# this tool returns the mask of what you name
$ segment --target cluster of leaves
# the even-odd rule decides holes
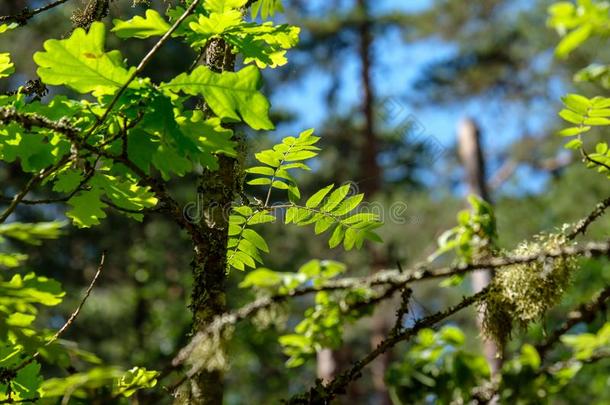
[[[299,367],[323,348],[337,348],[341,346],[344,324],[356,320],[365,315],[370,313],[371,307],[363,304],[375,294],[371,289],[363,287],[334,292],[321,291],[315,294],[314,306],[306,309],[303,320],[296,325],[293,333],[280,336],[279,341],[284,349],[284,353],[289,357],[286,363],[288,367]],[[266,293],[285,294],[301,286],[319,286],[345,272],[346,268],[343,264],[334,261],[324,260],[311,260],[299,268],[298,272],[277,272],[264,268],[258,269],[248,273],[239,287],[246,288],[253,288]]]
[[[41,349],[52,333],[35,329],[33,324],[37,316],[39,306],[53,307],[61,303],[64,295],[59,283],[44,277],[36,276],[32,271],[25,275],[14,274],[9,280],[0,275],[0,357],[0,400],[31,400],[40,396],[39,389],[42,381],[39,362],[33,361],[26,363],[27,358]],[[56,238],[60,233],[61,223],[20,224],[12,223],[0,226],[0,242],[4,251],[0,254],[3,267],[16,268],[22,265],[28,256],[9,251],[12,241],[17,241],[37,245],[45,239]],[[41,353],[51,355],[52,350]],[[64,354],[63,362],[67,360]]]
[[[489,367],[484,356],[468,352],[465,348],[466,340],[463,332],[455,326],[446,326],[437,331],[427,329],[421,330],[401,361],[392,365],[388,371],[386,378],[393,401],[398,404],[421,404],[433,402],[446,403],[459,403],[473,401],[481,395],[480,390],[485,390],[486,384],[490,377]],[[575,348],[574,354],[569,361],[560,363],[555,367],[543,369],[542,360],[536,348],[529,344],[524,344],[518,353],[509,360],[505,361],[502,367],[502,379],[495,390],[499,396],[502,403],[551,403],[553,394],[557,393],[571,381],[582,368],[582,364],[607,347],[610,328],[606,325],[596,334],[567,335],[562,339],[567,345]]]
[[[472,263],[473,259],[481,258],[482,256],[490,253],[496,244],[497,236],[495,216],[491,205],[476,195],[470,195],[468,198],[471,208],[459,212],[457,216],[457,226],[444,232],[438,239],[438,250],[429,257],[430,261],[434,260],[440,256],[449,252],[454,253],[458,262],[465,264]]]
[[[561,341],[568,347],[572,349],[573,353],[573,358],[580,361],[586,361],[600,355],[608,355],[610,346],[610,323],[606,322],[596,333],[585,333],[561,336]]]
[[[137,172],[148,175],[153,167],[166,180],[183,175],[199,164],[212,170],[217,167],[217,154],[236,156],[231,130],[221,127],[224,121],[244,121],[255,129],[272,129],[273,125],[268,117],[269,103],[259,91],[261,84],[259,70],[250,65],[235,73],[230,72],[216,73],[204,66],[182,74],[165,83],[154,84],[147,78],[134,77],[135,67],[127,67],[119,51],[104,51],[106,32],[104,24],[95,22],[88,31],[76,29],[68,39],[45,41],[45,51],[34,54],[40,78],[46,85],[63,85],[79,93],[94,95],[96,102],[56,97],[47,104],[38,102],[28,103],[22,93],[0,97],[0,106],[6,114],[20,114],[26,118],[43,117],[53,121],[63,119],[74,131],[68,136],[56,128],[31,125],[27,128],[14,120],[1,128],[0,158],[9,162],[19,159],[25,172],[36,172],[52,164],[60,166],[49,177],[56,191],[71,196],[68,202],[73,208],[68,214],[77,226],[86,227],[98,224],[109,204],[137,219],[142,219],[138,212],[155,206],[158,202],[148,188],[140,185]],[[292,27],[241,22],[241,11],[244,1],[221,2],[209,0],[190,18],[197,20],[233,16],[235,20],[232,30],[234,41],[247,41],[237,33],[253,32],[256,37],[248,39],[250,44],[236,50],[242,52],[262,42],[282,45],[282,51],[274,50],[271,54],[277,63],[280,54],[297,43],[298,31]],[[114,32],[121,38],[145,38],[166,33],[170,23],[153,10],[147,10],[146,18],[138,17],[128,21],[115,20]],[[195,21],[183,23],[174,34],[194,46],[204,46],[193,27]],[[184,107],[190,96],[202,97],[216,117],[206,118],[199,112],[190,111]],[[127,170],[121,159],[128,156],[135,166]],[[206,39],[220,37],[228,41],[230,37],[219,31]],[[3,74],[12,72],[12,66],[3,61]],[[168,15],[174,19],[181,10],[169,9]],[[117,100],[112,97],[126,84],[126,88]],[[115,108],[108,115],[111,104]]]
[[[51,398],[55,397],[66,398],[66,394],[82,401],[92,397],[92,392],[98,392],[97,396],[100,396],[99,392],[104,392],[109,398],[126,397],[130,397],[137,391],[141,389],[152,388],[156,386],[159,372],[155,371],[150,371],[145,368],[135,367],[126,371],[116,367],[98,366],[90,369],[84,372],[74,373],[67,377],[63,378],[50,378],[45,380],[42,385],[43,398]]]
[[[201,50],[213,39],[222,39],[232,46],[233,53],[242,55],[246,64],[253,63],[260,68],[281,66],[287,63],[285,55],[287,51],[298,43],[299,28],[288,25],[275,25],[271,22],[258,23],[254,22],[245,22],[243,18],[243,8],[249,0],[233,0],[229,1],[207,0],[198,9],[196,14],[188,17],[173,35],[177,37],[186,38],[190,46],[197,50]],[[148,9],[144,18],[137,16],[127,21],[115,20],[113,31],[119,38],[137,38],[141,39],[163,35],[171,26],[156,10]],[[260,11],[263,20],[277,11],[281,9],[281,4],[276,1],[259,1],[252,7],[252,15],[254,19]],[[186,11],[181,7],[168,9],[167,14],[171,22],[175,21]]]
[[[326,186],[308,198],[304,205],[299,203],[301,196],[297,181],[291,172],[298,170],[311,171],[310,167],[302,162],[315,157],[320,149],[314,145],[321,139],[313,135],[313,130],[306,130],[297,137],[288,136],[271,148],[255,154],[255,158],[260,164],[246,170],[252,177],[247,184],[267,187],[267,191],[265,201],[253,206],[242,206],[234,208],[230,217],[228,266],[241,270],[247,267],[256,268],[256,263],[263,264],[260,253],[269,251],[267,244],[260,234],[249,227],[253,225],[275,221],[281,210],[285,210],[284,220],[286,224],[301,226],[313,225],[316,235],[329,231],[331,235],[328,244],[333,249],[342,243],[345,249],[361,248],[365,240],[381,241],[380,237],[373,231],[382,225],[375,213],[357,212],[364,197],[363,193],[349,196],[351,188],[349,183],[337,188],[333,185]],[[287,191],[288,202],[270,203],[273,190]]]
[[[567,1],[563,1],[555,3],[549,7],[549,14],[548,25],[556,30],[563,37],[557,46],[555,51],[557,56],[564,58],[581,45],[593,35],[607,35],[610,31],[610,27],[608,24],[608,14],[610,10],[610,6],[606,1],[584,0],[578,0],[576,4]]]
[[[55,307],[61,303],[65,294],[58,282],[29,271],[25,276],[18,273],[6,280],[0,276],[0,371],[0,401],[36,401],[40,403],[53,403],[57,397],[65,397],[67,392],[72,392],[73,397],[86,398],[89,391],[115,385],[113,396],[130,396],[138,389],[152,387],[156,382],[157,372],[150,372],[139,367],[126,372],[118,368],[94,367],[83,373],[73,373],[70,377],[43,380],[40,363],[31,357],[36,353],[46,362],[62,368],[72,368],[75,360],[97,365],[101,362],[96,356],[79,348],[73,344],[67,345],[60,343],[48,344],[54,334],[53,331],[37,329],[34,324],[40,307]],[[61,235],[61,228],[64,224],[57,222],[31,224],[13,223],[0,225],[0,240],[3,250],[0,256],[3,266],[12,269],[23,266],[27,256],[22,254],[9,252],[14,241],[38,246],[46,239],[55,239]]]
[[[216,72],[203,65],[159,84],[139,75],[140,69],[129,65],[118,50],[106,50],[107,27],[102,22],[93,22],[88,29],[76,28],[67,38],[46,40],[43,50],[33,56],[42,85],[64,87],[64,93],[83,96],[74,98],[58,95],[46,101],[28,99],[25,87],[0,97],[0,161],[19,164],[22,170],[52,189],[58,196],[52,200],[68,203],[67,215],[78,228],[98,225],[111,207],[137,220],[141,220],[144,212],[159,204],[159,194],[152,191],[150,179],[158,175],[165,181],[182,176],[198,167],[216,171],[219,155],[236,157],[236,144],[227,123],[244,122],[255,130],[272,129],[273,125],[268,116],[270,104],[260,91],[262,84],[259,68],[279,66],[286,63],[285,52],[297,43],[299,31],[296,27],[244,20],[246,0],[204,0],[171,34],[201,53],[211,40],[222,39],[231,45],[235,53],[241,53],[247,66],[236,72]],[[130,396],[138,389],[155,386],[157,372],[137,367],[126,372],[116,368],[101,366],[95,355],[80,353],[96,366],[63,378],[55,378],[42,382],[39,363],[31,361],[19,367],[33,353],[39,352],[44,359],[66,368],[76,354],[50,355],[59,345],[43,346],[52,333],[33,329],[38,305],[58,305],[63,294],[57,282],[29,273],[0,281],[3,297],[0,310],[7,315],[2,320],[2,356],[0,389],[6,400],[46,398],[67,394],[85,400],[94,391],[105,391],[109,397]],[[153,10],[127,21],[115,20],[111,31],[120,39],[145,38],[165,35],[186,10],[178,7],[168,9],[165,17]],[[53,225],[26,226],[14,223],[2,227],[2,236],[25,241],[39,241],[45,231],[57,230]],[[253,10],[253,19],[259,14],[265,19],[282,8],[278,1],[259,0]],[[18,268],[26,258],[18,253],[5,252],[0,255],[0,263],[5,267]],[[265,243],[253,230],[244,230],[240,248],[253,243],[259,249],[268,250]],[[9,77],[16,71],[9,54],[0,53],[0,80]],[[211,113],[206,115],[189,107],[193,95],[203,100]],[[0,35],[8,35],[18,24],[2,24]]]
[[[588,167],[597,169],[601,173],[610,174],[610,157],[608,153],[608,146],[606,142],[598,142],[595,147],[595,152],[589,153],[585,150],[582,136],[594,127],[605,127],[610,125],[610,99],[599,96],[590,98],[577,94],[569,94],[562,98],[565,108],[558,114],[566,121],[573,125],[560,131],[559,135],[569,137],[575,137],[564,146],[569,149],[579,150],[583,156]],[[595,36],[607,37],[610,33],[610,5],[607,1],[578,0],[576,5],[570,2],[559,2],[552,5],[549,9],[549,15],[548,24],[559,32],[563,37],[556,48],[556,54],[560,57],[568,57],[570,53],[580,46],[589,38]],[[609,86],[608,65],[593,64],[578,72],[575,76],[575,81],[586,81],[598,83],[605,88]]]
[[[608,152],[608,144],[605,142],[598,142],[595,147],[595,151],[590,153],[584,151],[584,144],[582,139],[582,135],[590,131],[594,126],[605,127],[610,125],[610,98],[600,97],[599,96],[589,99],[583,96],[575,94],[569,94],[563,98],[565,108],[558,113],[563,119],[575,125],[559,132],[560,136],[572,137],[577,136],[567,143],[564,147],[571,149],[583,150],[588,167],[595,168],[600,172],[610,176],[610,155]]]
[[[459,328],[452,326],[445,326],[436,332],[428,328],[420,331],[402,360],[392,365],[388,371],[386,379],[390,389],[392,398],[396,404],[414,404],[435,402],[440,403],[451,403],[460,402],[471,397],[471,390],[480,385],[489,377],[489,367],[485,358],[481,355],[469,353],[465,349],[465,336]]]
[[[158,84],[141,75],[141,66],[131,67],[118,50],[106,50],[107,27],[101,22],[93,22],[88,29],[77,28],[67,38],[46,40],[43,51],[33,54],[43,85],[64,87],[83,98],[56,96],[46,102],[29,99],[25,88],[0,97],[0,160],[10,163],[18,162],[24,172],[43,176],[40,180],[59,196],[54,200],[68,202],[67,216],[78,228],[98,225],[110,207],[140,221],[145,211],[156,207],[164,196],[157,189],[157,175],[167,182],[200,168],[216,171],[220,155],[236,157],[236,143],[228,124],[243,122],[256,131],[274,129],[269,114],[270,104],[261,92],[262,81],[259,69],[286,64],[286,52],[297,44],[299,31],[297,27],[262,21],[283,8],[279,0],[259,0],[252,4],[251,22],[244,19],[247,0],[203,0],[188,14],[183,6],[169,7],[164,16],[152,9],[127,21],[115,19],[111,31],[117,38],[125,40],[172,36],[196,50],[195,61],[217,40],[230,45],[232,53],[242,55],[244,67],[235,72],[218,72],[202,65]],[[255,154],[260,164],[250,169],[250,184],[269,187],[266,202],[234,207],[230,219],[227,257],[228,267],[242,270],[262,264],[262,253],[270,252],[267,243],[252,226],[274,221],[280,213],[285,213],[285,222],[300,226],[313,225],[316,233],[331,232],[329,246],[335,247],[341,244],[348,250],[361,247],[365,240],[381,240],[374,230],[381,225],[375,214],[355,212],[363,198],[362,194],[349,196],[350,186],[327,186],[299,205],[301,194],[291,171],[311,169],[302,162],[317,156],[317,138],[310,129],[295,137],[288,137],[271,149]],[[135,368],[126,373],[112,367],[96,366],[68,377],[47,380],[41,389],[49,396],[68,391],[75,397],[85,399],[92,390],[104,390],[111,396],[129,396],[137,389],[155,385],[156,372]],[[343,313],[346,303],[363,298],[369,292],[356,290],[343,297],[321,293],[316,297],[317,306],[310,310],[294,336],[305,336],[313,343],[309,347],[335,346],[341,339],[340,325],[349,314]],[[328,279],[343,271],[343,266],[330,262],[311,262],[298,273],[305,283]],[[0,56],[0,78],[9,77],[15,70],[8,53]],[[289,203],[280,206],[269,202],[273,190],[287,191]],[[14,268],[24,260],[22,256],[5,254],[1,260]],[[205,103],[206,112],[189,109],[194,97]],[[305,353],[286,342],[293,358],[305,358]],[[8,32],[14,26],[2,25],[0,34]],[[13,316],[12,323],[26,322]],[[184,7],[193,6],[193,1],[186,1]],[[17,384],[19,380],[11,377],[10,384]]]
[[[252,268],[256,268],[256,262],[263,264],[260,252],[269,253],[269,248],[264,238],[249,226],[266,223],[275,221],[275,216],[271,215],[266,210],[256,211],[247,206],[241,206],[233,209],[232,213],[229,219],[229,234],[227,260],[227,264],[230,268],[234,268],[240,270],[245,270],[245,266]]]
[[[428,257],[428,261],[433,261],[451,252],[455,257],[455,261],[459,264],[470,264],[476,259],[481,259],[493,253],[496,249],[497,238],[496,221],[492,206],[476,195],[469,195],[468,200],[471,207],[459,212],[457,216],[457,226],[444,232],[438,239],[438,249]],[[465,275],[453,275],[442,282],[440,286],[447,287],[461,284],[465,280]]]

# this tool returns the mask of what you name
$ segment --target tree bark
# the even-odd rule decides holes
[[[368,0],[358,0],[357,5],[361,14],[362,22],[359,27],[359,53],[361,65],[361,79],[363,91],[362,113],[364,117],[363,140],[361,152],[361,191],[365,193],[368,198],[372,198],[382,189],[382,170],[378,162],[379,140],[376,133],[375,106],[375,93],[372,75],[373,58],[372,53],[372,25],[370,21],[370,9]],[[384,405],[390,405],[391,401],[385,382],[385,375],[392,354],[388,351],[380,356],[371,366],[372,381],[375,392],[373,400],[375,404]],[[371,347],[376,347],[386,336],[390,327],[385,316],[386,310],[382,311],[378,308],[371,321],[372,335],[370,341]],[[370,251],[372,272],[380,271],[387,263],[387,258],[373,247],[368,250]]]
[[[363,95],[362,112],[365,119],[363,134],[363,142],[361,160],[361,165],[363,177],[361,182],[362,190],[367,196],[371,197],[381,189],[381,169],[377,161],[379,149],[378,142],[375,131],[374,98],[374,90],[372,80],[372,72],[371,47],[372,43],[371,24],[368,19],[370,14],[367,0],[358,0],[358,6],[362,15],[363,21],[359,28],[359,35],[360,41],[359,48],[359,52],[361,63],[361,80],[363,88]]]
[[[467,118],[459,122],[458,131],[458,151],[460,159],[465,170],[465,179],[469,194],[473,194],[490,203],[489,193],[486,181],[486,169],[484,157],[481,144],[481,136],[479,128],[474,120]],[[491,370],[492,376],[498,374],[501,368],[501,348],[498,348],[491,340],[484,340],[483,345],[484,353]],[[482,270],[472,273],[472,285],[475,293],[480,291],[487,286],[491,282],[492,272],[488,270]],[[482,322],[481,313],[477,317],[477,322],[480,330]]]
[[[193,313],[193,333],[204,330],[215,318],[226,311],[226,302],[225,289],[227,262],[227,246],[230,209],[240,187],[240,168],[237,159],[219,155],[219,169],[215,171],[203,170],[198,188],[198,207],[202,210],[199,225],[200,233],[193,241],[194,257],[192,263],[192,269],[194,281],[191,297],[191,309]],[[211,370],[203,370],[182,385],[176,393],[175,404],[206,405],[219,405],[223,403],[224,391],[224,373],[222,367]],[[212,40],[207,47],[205,55],[205,64],[212,70],[218,72],[234,70],[235,62],[228,45],[223,40]],[[222,337],[219,347],[213,349],[224,351]],[[206,112],[206,106],[202,107]]]

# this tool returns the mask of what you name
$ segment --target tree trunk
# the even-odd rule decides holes
[[[336,371],[337,367],[337,363],[335,355],[331,349],[326,348],[317,352],[317,377],[326,383],[332,380],[335,376]]]
[[[368,20],[369,16],[369,8],[366,0],[358,0],[358,4],[363,20],[359,28],[359,35],[360,39],[359,52],[361,63],[361,80],[363,88],[363,95],[362,112],[365,119],[361,159],[362,177],[361,181],[362,191],[370,198],[381,189],[381,169],[377,161],[379,149],[378,142],[375,132],[374,99],[374,93],[371,70],[372,66],[371,53],[372,38],[371,31],[371,25]]]
[[[475,194],[485,201],[490,202],[489,194],[486,182],[486,172],[484,156],[482,151],[480,131],[477,125],[472,119],[466,118],[459,123],[458,130],[458,148],[459,156],[465,170],[465,180],[467,184],[469,194]],[[491,340],[485,340],[483,344],[484,353],[491,370],[492,376],[497,375],[501,367],[500,349]],[[491,282],[492,274],[490,270],[481,270],[472,273],[472,282],[474,293],[479,292]],[[477,322],[480,330],[482,319],[480,313],[477,317]]]
[[[198,188],[199,209],[203,210],[200,223],[200,233],[193,241],[194,255],[192,266],[194,282],[191,297],[191,309],[193,313],[193,334],[203,330],[216,318],[226,311],[226,302],[225,289],[227,262],[227,246],[230,208],[236,197],[241,177],[239,164],[236,159],[219,155],[219,169],[215,171],[203,170]],[[222,365],[216,369],[208,370],[204,369],[181,386],[176,394],[175,404],[204,405],[219,405],[223,404],[224,384],[224,374]],[[206,48],[205,63],[210,69],[217,72],[234,70],[235,61],[228,45],[223,40],[212,40]],[[212,346],[214,350],[225,351],[221,336],[218,347]],[[219,353],[222,358],[225,353]],[[206,106],[202,107],[206,112]]]
[[[375,106],[375,96],[372,75],[372,37],[369,5],[367,0],[358,0],[358,6],[362,21],[359,27],[359,53],[361,65],[361,79],[363,91],[362,113],[365,119],[363,133],[363,140],[361,152],[361,191],[365,193],[368,198],[372,198],[382,189],[382,170],[378,162],[379,141],[376,135],[376,126],[374,110]],[[375,392],[374,403],[381,405],[390,405],[391,402],[385,382],[385,374],[392,354],[388,351],[380,356],[371,366],[372,381]],[[390,327],[385,316],[387,312],[378,308],[371,321],[372,335],[370,341],[371,347],[376,347],[386,336]],[[387,263],[387,258],[373,247],[369,249],[371,259],[372,272],[380,271]]]

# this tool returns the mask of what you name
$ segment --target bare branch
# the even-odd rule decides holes
[[[172,34],[176,31],[184,20],[195,11],[201,0],[194,0],[191,4],[175,22],[171,27],[157,42],[143,58],[126,82],[118,90],[111,101],[106,108],[103,114],[87,134],[85,138],[92,134],[100,125],[102,125],[121,96],[128,87],[144,69],[165,43],[170,39]]]
[[[597,314],[605,309],[610,298],[610,286],[606,286],[597,296],[592,302],[581,304],[578,308],[572,311],[568,314],[567,319],[560,327],[555,330],[542,342],[535,346],[542,360],[548,352],[560,339],[567,332],[576,325],[582,322],[590,322],[594,320]],[[498,398],[498,393],[501,382],[500,378],[494,378],[490,381],[487,381],[471,390],[476,404],[487,404]],[[558,370],[570,365],[575,360],[571,359],[566,362],[561,362],[555,363],[540,369],[539,374],[548,372],[552,370]]]
[[[35,186],[57,170],[70,160],[70,157],[66,154],[59,162],[52,166],[48,168],[41,171],[30,179],[24,188],[17,194],[13,197],[9,205],[0,216],[0,224],[5,222],[8,218],[14,211],[20,203],[25,197]]]
[[[610,284],[601,291],[593,301],[581,304],[578,308],[568,313],[567,318],[563,324],[552,333],[541,343],[536,346],[537,351],[541,357],[544,357],[548,350],[559,341],[559,339],[573,327],[582,322],[590,323],[595,319],[598,314],[606,309],[610,298]]]
[[[106,252],[103,252],[101,259],[96,272],[85,293],[78,306],[65,323],[44,345],[45,348],[55,342],[74,322],[79,314],[90,294],[104,267]],[[11,370],[15,372],[19,371],[40,356],[40,351],[38,351]]]
[[[41,13],[47,11],[63,4],[70,0],[57,0],[46,5],[33,10],[31,10],[27,7],[17,14],[13,15],[0,16],[0,23],[4,23],[15,22],[21,25],[25,25],[28,20]]]
[[[528,255],[496,258],[483,262],[473,263],[468,265],[454,266],[437,269],[433,269],[421,266],[403,272],[392,270],[381,271],[371,276],[339,279],[330,281],[318,286],[305,287],[281,294],[260,298],[232,312],[226,313],[218,317],[204,330],[197,333],[172,361],[173,366],[177,366],[185,362],[197,346],[204,343],[210,333],[222,330],[227,327],[249,318],[261,310],[293,298],[323,291],[334,291],[362,287],[369,288],[379,286],[387,286],[386,297],[391,296],[394,292],[413,282],[438,278],[467,273],[479,269],[499,269],[513,265],[529,263],[563,257],[582,256],[593,257],[606,256],[610,254],[610,241],[603,243],[589,243],[582,246],[572,246]]]
[[[576,224],[574,228],[567,236],[568,240],[573,240],[580,234],[584,235],[588,227],[596,220],[603,215],[607,208],[610,207],[610,196],[604,200],[596,205],[593,211],[586,217],[582,219]]]
[[[161,201],[172,214],[177,224],[188,231],[191,236],[201,236],[201,234],[195,225],[187,220],[184,216],[178,204],[169,194],[164,184],[149,176],[126,156],[122,155],[118,156],[111,154],[99,147],[97,147],[85,142],[79,129],[71,126],[67,120],[53,121],[43,116],[35,114],[28,114],[20,113],[10,108],[0,108],[0,122],[5,123],[15,122],[20,124],[27,129],[34,127],[49,129],[64,135],[79,148],[86,150],[96,155],[104,157],[113,161],[124,165],[140,178],[143,184],[150,187]],[[18,194],[19,200],[11,204],[12,210],[8,213],[12,212],[30,190],[31,186],[24,194]],[[121,209],[112,204],[107,204],[116,209]],[[41,180],[37,180],[32,187]]]
[[[488,293],[488,288],[485,289],[473,295],[463,298],[461,302],[451,307],[419,320],[415,322],[414,326],[396,334],[390,335],[384,340],[372,351],[363,358],[355,363],[352,367],[335,378],[329,384],[323,385],[319,380],[315,386],[310,388],[308,392],[300,395],[295,396],[286,401],[287,404],[313,404],[330,403],[336,396],[344,393],[348,385],[361,376],[361,371],[369,364],[379,356],[400,342],[408,340],[414,336],[423,329],[432,327],[454,314],[482,299]]]

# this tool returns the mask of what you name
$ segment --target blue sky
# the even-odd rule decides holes
[[[424,126],[428,135],[436,137],[446,148],[454,145],[456,124],[465,116],[476,118],[482,128],[486,150],[490,158],[491,173],[501,163],[497,158],[510,145],[525,133],[532,134],[544,133],[547,123],[556,119],[556,106],[537,104],[522,106],[472,99],[455,105],[437,105],[417,108],[405,102],[405,108],[415,115]],[[390,97],[401,99],[417,97],[413,93],[412,83],[424,67],[433,62],[446,58],[456,51],[454,45],[433,39],[406,44],[397,32],[389,32],[386,36],[375,40],[375,57],[374,84],[378,97]],[[312,70],[304,77],[297,78],[293,83],[275,94],[273,102],[297,114],[297,122],[278,128],[280,136],[307,128],[320,128],[323,124],[326,114],[323,97],[331,81],[325,75]],[[339,106],[343,112],[350,111],[361,99],[360,68],[358,59],[351,56],[343,61],[341,70],[334,73],[340,76],[342,84],[339,95]],[[431,2],[427,0],[382,0],[373,2],[376,13],[382,14],[397,9],[411,12],[424,10]],[[524,179],[517,188],[507,189],[511,192],[539,192],[544,185],[545,177],[522,171],[518,174]],[[317,0],[309,3],[314,10],[321,2]],[[344,0],[343,4],[347,7],[355,0]],[[561,95],[562,89],[557,88],[557,96]],[[383,52],[389,48],[392,52]]]

